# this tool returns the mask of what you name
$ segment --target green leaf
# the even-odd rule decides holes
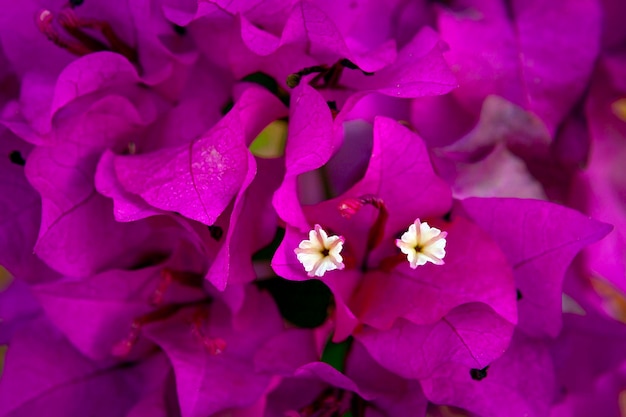
[[[288,123],[283,120],[276,120],[268,125],[254,140],[251,144],[249,148],[253,155],[263,158],[280,158],[284,153],[287,134]]]
[[[327,343],[322,354],[321,361],[326,363],[332,366],[339,371],[342,372],[344,371],[345,360],[348,353],[353,340],[352,337],[350,337],[344,341],[339,343],[335,343],[330,340]]]

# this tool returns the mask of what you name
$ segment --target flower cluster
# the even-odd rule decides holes
[[[97,0],[0,1],[0,417],[60,416],[193,417],[544,417],[623,416],[626,410],[626,196],[626,3],[616,0],[413,0],[136,0],[120,2]]]

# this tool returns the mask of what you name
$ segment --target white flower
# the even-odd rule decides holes
[[[313,230],[309,231],[309,239],[301,241],[298,248],[294,250],[300,263],[302,264],[307,272],[309,277],[321,277],[328,271],[344,269],[343,259],[340,254],[343,248],[344,238],[340,236],[328,236],[326,232],[320,226],[316,224]]]
[[[421,222],[417,218],[414,223],[410,225],[407,231],[402,235],[401,239],[396,239],[396,244],[404,254],[406,254],[412,270],[428,262],[438,265],[444,265],[445,249],[447,232],[443,232],[436,228],[429,226],[427,222]]]

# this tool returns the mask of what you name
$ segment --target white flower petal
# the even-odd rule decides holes
[[[445,249],[447,233],[433,227],[430,227],[427,222],[421,222],[417,218],[414,223],[410,225],[408,229],[400,238],[396,240],[396,246],[406,255],[412,269],[430,262],[437,265],[444,265],[443,259],[446,253]]]
[[[309,277],[322,277],[326,272],[334,270],[340,270],[344,268],[343,259],[340,254],[343,248],[344,238],[336,235],[329,236],[323,228],[316,224],[313,230],[309,231],[309,239],[301,241],[298,247],[294,251],[298,260],[303,266]]]

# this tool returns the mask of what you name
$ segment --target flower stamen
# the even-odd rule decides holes
[[[83,56],[93,51],[91,50],[81,43],[75,40],[64,40],[53,25],[54,16],[50,10],[41,10],[37,16],[36,20],[36,24],[41,33],[42,33],[51,41],[58,46],[65,49],[78,56]]]
[[[343,416],[346,412],[351,411],[351,404],[356,396],[352,393],[343,389],[333,388],[328,388],[322,391],[312,403],[302,408],[298,411],[292,410],[287,411],[284,415],[286,417],[324,417]],[[357,417],[365,414],[352,414]]]
[[[178,271],[167,268],[161,269],[160,278],[154,291],[150,299],[150,303],[154,306],[160,306],[164,302],[166,293],[173,283],[176,282],[187,287],[202,288],[204,277],[200,274],[188,271]]]
[[[382,199],[373,195],[368,194],[354,198],[348,198],[342,201],[338,208],[343,217],[349,219],[353,216],[365,205],[370,205],[378,210],[378,215],[374,223],[369,230],[366,251],[361,267],[365,271],[368,265],[369,254],[383,241],[386,225],[389,215],[388,209]]]
[[[113,356],[120,357],[125,357],[129,355],[136,344],[141,334],[142,329],[145,325],[153,322],[160,321],[172,316],[178,311],[186,306],[183,304],[170,304],[136,318],[131,324],[128,334],[125,338],[114,345],[111,352]]]
[[[208,318],[208,312],[204,309],[200,308],[195,311],[193,318],[192,329],[193,335],[198,339],[206,350],[212,355],[218,355],[224,352],[227,346],[226,340],[218,337],[211,337],[206,334],[203,329]]]
[[[36,17],[36,23],[38,28],[46,37],[57,45],[76,55],[81,56],[94,52],[105,51],[109,50],[120,54],[124,56],[131,62],[136,63],[138,59],[137,51],[131,47],[118,36],[108,22],[91,19],[83,19],[78,17],[71,6],[61,10],[56,18],[50,10],[41,10]],[[98,33],[108,42],[108,45],[95,37],[88,34],[82,29],[89,29]],[[72,37],[64,39],[54,26],[55,19],[58,25]]]
[[[350,198],[343,200],[339,206],[339,209],[342,216],[349,219],[354,215],[365,205],[370,205],[378,210],[378,215],[374,224],[370,229],[368,236],[367,250],[370,251],[376,248],[382,241],[384,237],[385,228],[389,215],[387,208],[383,200],[373,195],[364,195],[357,198]]]
[[[364,75],[369,76],[373,75],[373,73],[361,70],[356,64],[347,59],[341,59],[331,66],[325,64],[308,67],[306,67],[299,71],[291,74],[287,77],[286,81],[287,87],[294,88],[300,84],[303,77],[312,74],[318,74],[310,80],[309,84],[315,88],[319,89],[330,88],[341,88],[339,85],[339,81],[345,67],[352,70],[360,70]]]
[[[114,344],[111,350],[111,355],[121,358],[128,356],[136,345],[141,335],[144,326],[148,324],[165,320],[171,317],[181,310],[189,307],[193,307],[199,305],[205,305],[211,302],[212,298],[205,298],[203,299],[189,303],[177,303],[167,304],[160,307],[138,317],[133,320],[126,336],[121,340]]]

